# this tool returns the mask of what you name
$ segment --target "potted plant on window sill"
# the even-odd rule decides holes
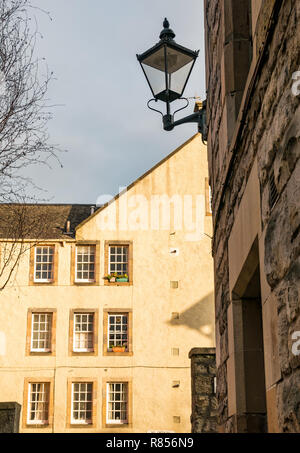
[[[119,275],[116,277],[116,281],[119,282],[128,282],[129,280],[129,278],[127,274],[121,274],[123,275]]]
[[[112,282],[112,283],[116,282],[117,274],[115,273],[111,274],[109,274],[104,277],[104,279],[108,281],[108,282]]]
[[[129,282],[129,278],[127,274],[122,274],[112,273],[114,274],[109,274],[104,277],[104,279],[108,281],[109,283],[122,282]]]
[[[111,345],[110,348],[112,351],[113,352],[118,353],[125,352],[126,350],[126,346],[125,344],[121,345],[123,344],[119,344],[115,345]]]

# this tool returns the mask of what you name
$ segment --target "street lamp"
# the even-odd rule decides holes
[[[148,107],[152,110],[161,113],[163,120],[163,124],[164,130],[169,131],[173,129],[176,125],[192,122],[198,123],[198,129],[202,134],[203,140],[207,140],[206,123],[206,100],[202,104],[202,108],[197,112],[184,118],[174,121],[174,115],[179,111],[187,107],[189,103],[188,99],[182,97],[184,91],[194,65],[200,51],[193,51],[178,44],[174,41],[175,33],[169,27],[169,23],[166,18],[163,23],[164,28],[160,34],[160,41],[142,54],[137,56],[153,96],[148,102]],[[184,107],[177,110],[171,115],[170,103],[178,99],[183,99],[188,102]],[[159,111],[149,106],[150,102],[159,100],[166,103],[166,114],[164,115]]]

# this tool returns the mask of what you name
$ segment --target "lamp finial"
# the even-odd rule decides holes
[[[165,18],[163,23],[163,27],[166,29],[169,28],[170,25],[168,20],[166,19],[168,18]]]
[[[166,41],[172,41],[175,37],[175,33],[169,28],[170,26],[169,21],[165,17],[163,24],[164,29],[162,31],[160,34],[160,39]]]

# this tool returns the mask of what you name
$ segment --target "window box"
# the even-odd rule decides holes
[[[109,282],[107,283],[125,282],[129,282],[129,278],[128,276],[120,275],[121,276],[114,275],[110,275],[110,274],[106,276],[103,278]]]
[[[112,349],[113,352],[118,352],[116,353],[125,352],[126,349],[125,346],[113,346]]]

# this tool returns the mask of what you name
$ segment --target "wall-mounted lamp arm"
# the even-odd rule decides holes
[[[198,124],[198,132],[202,134],[202,141],[205,142],[207,141],[207,136],[206,113],[206,101],[204,101],[202,108],[198,111],[188,116],[175,121],[173,115],[169,114],[163,116],[163,126],[164,130],[169,131],[173,130],[177,125],[185,124],[194,122]]]

